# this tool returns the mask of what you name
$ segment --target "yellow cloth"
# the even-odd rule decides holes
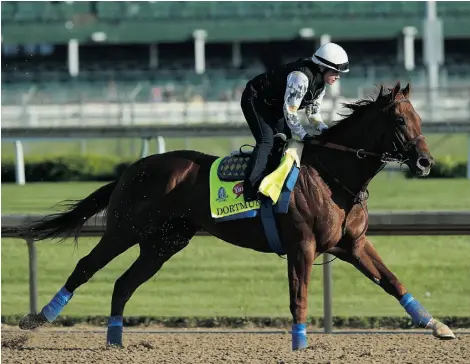
[[[285,151],[285,154],[290,154],[294,159],[296,163],[298,168],[300,168],[300,162],[304,146],[303,142],[300,142],[292,139],[287,142],[287,147]]]
[[[273,204],[277,203],[281,193],[284,183],[290,172],[295,161],[295,159],[291,153],[286,152],[282,158],[279,167],[270,174],[263,179],[260,185],[259,190],[262,194],[272,199]]]
[[[219,165],[223,158],[218,158],[212,165],[210,171],[210,204],[211,216],[214,218],[219,218],[228,216],[260,208],[260,201],[255,201],[245,202],[243,194],[243,181],[234,181],[232,182],[222,181],[218,178],[217,171]]]

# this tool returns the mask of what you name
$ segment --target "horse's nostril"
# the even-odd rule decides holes
[[[419,158],[417,162],[418,167],[427,168],[431,166],[431,161],[427,158]]]

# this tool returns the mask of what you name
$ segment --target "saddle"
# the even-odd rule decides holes
[[[265,176],[259,188],[262,196],[259,200],[246,202],[243,198],[243,182],[251,154],[242,150],[244,146],[240,147],[239,151],[232,152],[229,156],[219,158],[213,163],[210,173],[210,204],[211,216],[218,222],[224,222],[255,217],[259,215],[268,241],[273,252],[280,254],[285,254],[282,245],[278,232],[275,214],[287,214],[291,194],[294,189],[300,170],[300,159],[303,147],[303,143],[292,140],[288,142],[285,134],[277,134],[274,139],[274,145],[271,153],[268,158],[268,163],[264,172]]]
[[[239,150],[231,153],[231,155],[224,157],[220,163],[217,172],[218,178],[222,181],[239,181],[244,180],[247,167],[251,156],[252,150],[248,151],[242,151],[243,147],[248,146],[255,148],[250,145],[242,145]],[[287,138],[285,134],[279,133],[274,136],[274,145],[271,153],[268,158],[268,162],[264,174],[267,175],[273,171],[279,166],[282,156],[282,155],[287,143]]]

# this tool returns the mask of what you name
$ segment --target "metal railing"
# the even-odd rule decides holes
[[[440,235],[470,235],[470,211],[426,211],[422,212],[377,212],[369,214],[369,222],[368,235],[392,235],[396,236],[411,235],[417,236]],[[26,239],[29,257],[29,279],[30,313],[38,313],[37,272],[36,243],[31,239]],[[332,305],[332,264],[324,264],[323,268],[324,310],[324,333],[331,333],[333,324]],[[6,238],[14,236],[8,231],[29,222],[41,219],[43,215],[7,215],[2,217],[2,237]],[[81,231],[81,236],[97,237],[102,235],[105,230],[105,223],[102,214],[88,220]],[[210,236],[206,231],[201,230],[195,235]],[[328,262],[332,257],[328,254],[323,255],[324,262]]]
[[[34,87],[22,92],[18,91],[16,97],[14,91],[2,90],[2,99],[11,100],[1,105],[2,127],[52,127],[75,126],[118,125],[128,126],[137,125],[156,125],[163,124],[190,125],[196,123],[212,123],[216,124],[237,123],[245,123],[239,100],[241,95],[226,101],[209,101],[196,97],[175,98],[167,97],[159,99],[152,97],[152,87],[139,82],[124,86],[115,86],[119,89],[112,92],[94,89],[90,85],[90,91],[81,93],[67,88],[53,91],[61,95],[49,100],[46,96],[39,97],[45,92]],[[433,109],[430,104],[429,90],[422,87],[413,87],[411,96],[414,107],[425,123],[449,121],[456,122],[470,122],[470,84],[465,86],[441,87],[434,92],[440,104]],[[348,111],[341,108],[343,102],[349,102],[378,93],[369,81],[366,88],[362,87],[358,89],[358,96],[353,98],[341,96],[337,98],[327,95],[322,105],[322,113],[328,121],[341,119],[339,113]],[[300,118],[305,119],[302,112]]]

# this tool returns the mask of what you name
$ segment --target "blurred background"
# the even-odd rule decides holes
[[[323,108],[324,120],[337,120],[342,101],[353,101],[373,94],[378,84],[392,85],[395,81],[412,82],[412,100],[424,122],[468,122],[470,113],[470,48],[470,3],[452,1],[430,2],[397,1],[381,2],[291,1],[287,2],[161,1],[56,1],[20,2],[4,1],[2,5],[2,127],[128,126],[137,125],[151,126],[202,123],[245,124],[239,104],[241,93],[248,80],[271,67],[303,57],[309,57],[324,42],[333,41],[342,45],[349,54],[351,70],[335,87],[329,89]],[[120,139],[112,142],[81,140],[66,146],[80,152],[107,153],[110,147],[119,156],[134,156],[140,152],[140,143],[121,139],[127,135],[119,134]],[[165,149],[204,147],[206,152],[223,153],[241,143],[193,143],[186,138],[183,143],[173,140]],[[50,144],[28,144],[25,153],[51,151]],[[54,132],[51,137],[71,136],[64,132]],[[3,152],[14,152],[11,142]],[[220,137],[234,137],[220,132]],[[103,130],[101,137],[110,138]],[[150,136],[157,137],[155,129]]]
[[[438,162],[429,178],[418,181],[392,165],[371,183],[370,210],[468,210],[470,203],[470,155],[470,2],[460,1],[375,1],[371,2],[309,1],[259,2],[215,1],[1,1],[1,31],[2,215],[51,212],[51,207],[61,199],[82,198],[109,179],[116,178],[128,164],[147,154],[185,148],[222,156],[244,143],[253,143],[240,108],[240,95],[248,80],[271,67],[311,55],[323,43],[332,41],[341,45],[349,54],[350,70],[335,87],[328,88],[322,112],[326,123],[339,119],[341,104],[376,94],[378,84],[411,83],[411,101],[422,118],[424,133]],[[215,239],[198,237],[186,250],[174,258],[151,284],[141,287],[129,304],[129,314],[170,315],[258,315],[289,316],[285,265],[279,258],[234,248]],[[391,267],[437,315],[470,316],[470,291],[463,278],[469,273],[461,256],[470,256],[469,237],[378,237],[373,240]],[[333,313],[338,315],[403,316],[398,304],[343,262],[335,261]],[[6,238],[2,243],[2,315],[16,315],[28,310],[28,255],[24,242]],[[96,244],[95,238],[82,238],[77,251],[67,245],[45,244],[38,248],[39,304],[45,303],[60,287],[80,257]],[[64,314],[81,315],[106,314],[114,281],[129,266],[137,253],[134,249],[110,264],[83,287]],[[310,315],[321,315],[321,270],[314,270]]]

